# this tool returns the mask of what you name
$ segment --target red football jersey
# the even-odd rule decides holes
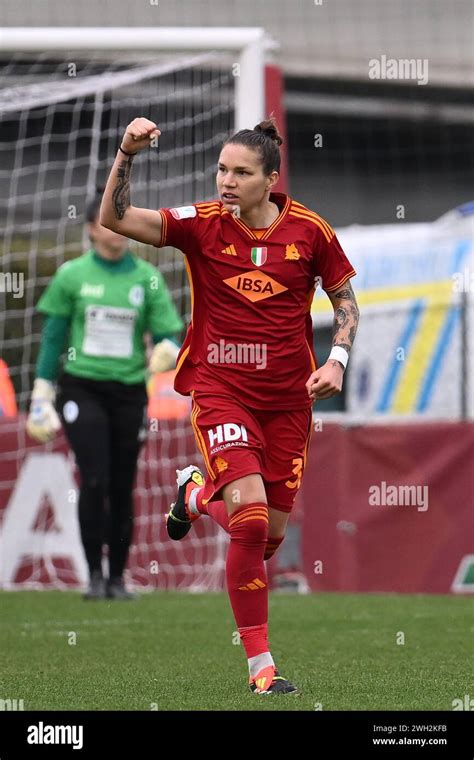
[[[175,209],[160,209],[163,225],[160,247],[168,245],[180,249],[185,255],[191,290],[192,318],[178,359],[175,389],[186,396],[192,391],[237,395],[242,402],[254,409],[295,409],[307,407],[311,404],[304,384],[316,366],[313,350],[312,325],[310,311],[317,276],[326,291],[334,291],[356,273],[343,251],[332,228],[317,214],[284,194],[274,192],[269,198],[281,209],[278,218],[262,233],[251,229],[241,220],[235,217],[218,201],[200,203]]]

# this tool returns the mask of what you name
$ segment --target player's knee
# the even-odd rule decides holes
[[[255,474],[240,478],[224,486],[222,494],[229,514],[233,514],[236,510],[255,503],[267,505],[267,498],[264,484],[261,475]]]
[[[229,519],[229,532],[231,540],[250,546],[262,545],[263,550],[266,545],[268,538],[268,530],[269,526],[268,515],[268,509],[265,503],[256,503],[242,506],[231,515]]]

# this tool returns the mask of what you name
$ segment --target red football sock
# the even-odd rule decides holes
[[[264,559],[266,561],[270,559],[284,540],[284,536],[282,537],[268,538],[265,550]]]
[[[196,504],[198,511],[202,514],[208,515],[229,534],[229,517],[227,513],[226,506],[222,500],[209,502],[206,504],[202,504],[202,495],[203,489],[200,489],[196,497]]]
[[[199,489],[196,498],[196,505],[199,512],[209,516],[221,527],[229,534],[229,517],[224,502],[221,500],[209,502],[205,504],[202,503],[202,497],[203,489]],[[264,560],[266,561],[271,558],[284,540],[284,536],[280,537],[268,538],[265,549]]]
[[[268,506],[260,501],[240,507],[230,516],[229,522],[230,544],[227,557],[226,568],[227,589],[242,643],[247,653],[247,658],[251,658],[269,650],[267,633],[268,613],[268,584],[263,557],[268,536]]]

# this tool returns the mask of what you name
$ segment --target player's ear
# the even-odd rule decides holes
[[[275,169],[267,178],[267,191],[272,189],[275,186],[279,179],[279,174]]]

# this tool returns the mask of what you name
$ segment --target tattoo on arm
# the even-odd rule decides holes
[[[339,346],[350,352],[356,334],[359,318],[359,312],[356,301],[355,295],[352,289],[350,282],[347,282],[341,290],[334,294],[330,293],[329,296],[334,307],[333,338],[333,346]]]
[[[112,194],[112,202],[116,218],[120,220],[123,219],[126,210],[130,205],[130,176],[133,157],[131,156],[121,162],[117,170],[117,183]]]

